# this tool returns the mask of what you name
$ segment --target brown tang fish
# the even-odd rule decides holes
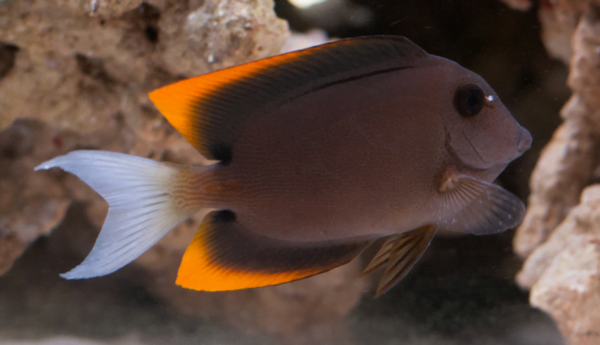
[[[351,261],[377,238],[391,236],[364,272],[387,266],[377,294],[387,291],[409,271],[430,243],[438,227],[461,233],[492,234],[517,226],[524,216],[524,205],[518,198],[490,182],[511,162],[530,147],[532,137],[509,113],[490,86],[479,76],[446,59],[430,55],[403,37],[369,37],[344,40],[253,62],[184,80],[151,92],[150,99],[178,131],[205,157],[219,162],[205,167],[180,166],[117,153],[98,151],[75,151],[41,164],[37,169],[61,168],[78,176],[105,198],[109,205],[108,215],[92,251],[82,263],[62,277],[76,279],[106,275],[126,265],[147,250],[175,226],[203,207],[211,209],[183,256],[176,283],[186,288],[211,291],[231,290],[281,284],[321,273]]]

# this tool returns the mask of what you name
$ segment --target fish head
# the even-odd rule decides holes
[[[454,163],[461,170],[474,177],[490,181],[496,178],[512,160],[517,158],[530,148],[532,140],[530,133],[517,122],[506,108],[494,91],[482,77],[446,59],[445,63],[439,64],[437,68],[441,69],[436,79],[439,101],[443,103],[443,107],[439,108],[445,134],[445,146]]]

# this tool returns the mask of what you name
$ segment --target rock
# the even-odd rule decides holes
[[[82,133],[94,131],[111,116],[118,112],[123,113],[127,125],[137,134],[159,126],[162,119],[146,98],[148,91],[181,78],[205,73],[218,68],[239,64],[278,53],[288,34],[287,23],[274,15],[272,0],[182,1],[111,1],[101,0],[56,6],[51,2],[38,0],[29,2],[16,1],[7,6],[0,7],[1,69],[5,71],[0,86],[0,130],[19,117],[37,117],[61,129],[70,129]]]
[[[514,9],[522,11],[525,11],[530,9],[532,5],[532,1],[530,0],[501,0],[504,2],[509,6]]]
[[[525,258],[538,246],[543,243],[577,203],[580,193],[592,178],[598,162],[600,138],[600,81],[600,57],[596,40],[600,33],[600,24],[597,13],[599,5],[593,4],[582,18],[573,38],[573,52],[568,83],[574,94],[562,109],[561,115],[565,122],[557,131],[543,152],[533,172],[530,184],[531,190],[528,205],[528,210],[522,225],[518,228],[514,241],[515,252]]]
[[[581,16],[585,13],[590,3],[592,3],[596,0],[554,0],[550,1],[539,1],[539,19],[542,25],[542,39],[549,53],[554,57],[561,60],[568,65],[572,54],[571,39],[573,35]],[[533,4],[533,0],[501,0],[512,8],[523,11],[529,10]]]
[[[161,32],[165,32],[165,40],[166,44],[162,58],[163,65],[176,75],[190,75],[189,70],[206,72],[206,71],[230,67],[247,61],[274,55],[279,53],[288,36],[288,29],[287,22],[276,17],[273,11],[273,0],[206,0],[203,5],[188,14],[185,18],[183,25],[179,23],[171,23],[177,16],[169,16],[161,27]]]
[[[514,240],[514,250],[526,260],[516,279],[520,286],[531,289],[529,303],[551,314],[569,344],[583,345],[600,343],[600,313],[598,309],[600,298],[600,186],[596,184],[586,188],[592,181],[598,181],[598,164],[600,160],[600,47],[600,2],[589,0],[558,0],[541,2],[539,12],[543,30],[543,40],[549,52],[554,56],[570,63],[568,82],[573,94],[560,113],[564,121],[542,153],[530,180],[531,191],[528,210],[522,225],[518,228]]]
[[[562,252],[552,260],[549,266],[532,288],[530,298],[531,304],[551,314],[556,322],[561,332],[571,345],[594,345],[600,343],[600,334],[598,326],[600,322],[600,312],[598,308],[600,304],[600,238],[596,235],[580,235],[573,238]]]
[[[38,236],[47,234],[51,230],[61,221],[65,214],[70,201],[59,182],[54,181],[51,176],[34,173],[33,169],[40,160],[51,157],[59,151],[55,146],[37,145],[42,141],[51,141],[57,134],[38,121],[19,120],[12,126],[0,132],[0,187],[0,275],[6,272],[11,267],[13,262]]]
[[[353,28],[365,27],[373,21],[374,16],[368,7],[364,6],[352,1],[344,0],[329,0],[319,2],[307,7],[298,9],[299,15],[308,27],[313,28],[320,28],[328,32],[333,32],[338,31],[342,28],[346,27]]]
[[[531,288],[540,278],[552,263],[556,257],[582,235],[590,235],[600,238],[600,185],[593,185],[588,187],[583,191],[580,204],[571,210],[565,220],[557,227],[548,240],[538,247],[533,252],[527,259],[517,277],[517,281],[523,288]]]
[[[567,121],[559,127],[553,136],[549,144],[544,148],[533,172],[530,182],[531,193],[528,200],[528,210],[523,222],[518,228],[513,241],[515,252],[525,258],[538,246],[542,244],[566,216],[571,208],[577,204],[581,192],[592,176],[595,166],[594,158],[597,153],[597,135],[590,126],[582,126],[579,122]]]
[[[325,31],[318,29],[312,29],[305,33],[301,33],[293,32],[286,41],[282,48],[282,53],[303,49],[313,46],[323,44],[329,41],[327,34]]]

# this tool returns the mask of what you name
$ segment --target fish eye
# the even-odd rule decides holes
[[[454,106],[461,116],[469,118],[474,116],[478,114],[482,109],[484,105],[485,100],[485,96],[483,90],[479,86],[472,84],[467,84],[459,87],[456,91],[454,97]]]

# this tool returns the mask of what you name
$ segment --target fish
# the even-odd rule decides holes
[[[508,164],[531,147],[532,137],[526,129],[520,126],[483,78],[451,61],[428,53],[403,36],[372,36],[347,39],[263,59],[176,82],[150,92],[149,98],[168,121],[203,156],[214,163],[198,167],[156,161],[127,154],[94,150],[77,150],[40,164],[36,171],[58,167],[79,177],[107,201],[110,209],[92,250],[80,265],[61,276],[67,279],[82,279],[107,275],[132,262],[172,229],[201,209],[209,210],[183,256],[175,283],[185,288],[206,291],[226,291],[281,284],[316,275],[350,262],[378,239],[388,238],[362,274],[385,268],[375,296],[385,293],[412,269],[439,230],[478,235],[492,235],[515,227],[522,221],[526,207],[518,197],[492,182]]]

